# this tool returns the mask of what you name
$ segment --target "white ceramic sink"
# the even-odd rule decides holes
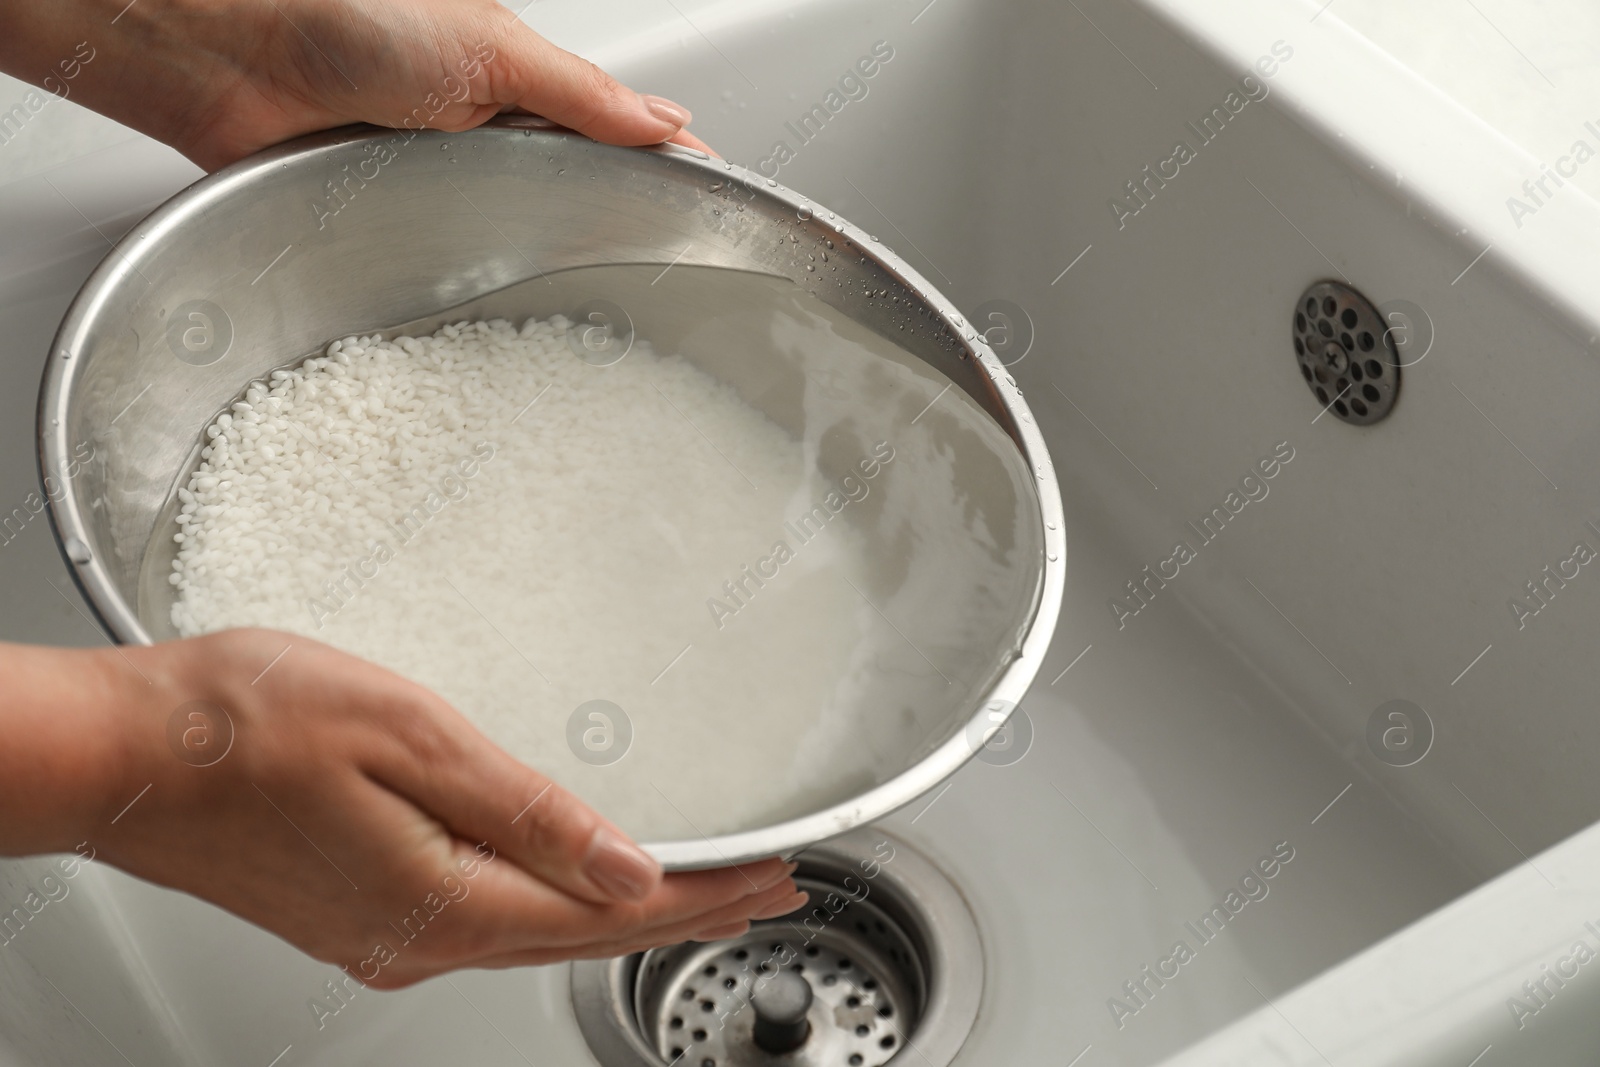
[[[983,1007],[961,1065],[1593,1064],[1600,963],[1576,963],[1575,941],[1600,954],[1600,730],[1592,696],[1600,687],[1600,581],[1587,565],[1540,603],[1524,590],[1585,543],[1600,550],[1600,432],[1596,427],[1600,214],[1582,174],[1520,221],[1506,208],[1540,160],[1316,3],[1283,0],[699,2],[541,0],[523,18],[639,86],[691,105],[701,137],[876,232],[971,314],[1002,300],[1032,320],[1032,347],[1013,369],[1049,438],[1069,511],[1067,607],[1050,663],[1024,708],[1035,738],[1024,759],[1006,767],[977,762],[887,824],[944,866],[975,907],[988,961]],[[405,991],[330,998],[335,971],[211,907],[89,864],[0,951],[0,1064],[593,1064],[572,1017],[564,968],[463,974]],[[13,180],[0,193],[0,335],[7,337],[0,413],[0,501],[8,509],[33,489],[31,409],[38,367],[67,301],[116,233],[198,173],[143,139],[108,135],[98,150]],[[1342,276],[1376,302],[1432,324],[1390,419],[1367,428],[1321,417],[1289,350],[1293,302],[1312,281]],[[0,546],[1,635],[14,640],[93,643],[42,517]],[[1393,767],[1368,746],[1368,719],[1392,699],[1425,708],[1435,736],[1420,763]],[[1277,473],[1209,544],[1188,528],[1273,455]],[[0,862],[0,912],[43,884],[49,862]],[[893,50],[859,95],[830,112],[827,93],[873,48]],[[1181,540],[1197,550],[1175,579],[1113,608]],[[1180,138],[1196,151],[1136,202],[1126,186],[1173,157]],[[1216,107],[1228,120],[1208,143],[1190,130]]]

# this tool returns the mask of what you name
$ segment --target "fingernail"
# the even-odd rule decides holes
[[[655,118],[680,128],[685,127],[692,121],[692,113],[674,102],[658,96],[650,95],[641,95],[641,99],[647,109]]]
[[[760,920],[776,918],[794,911],[808,903],[810,898],[808,893],[801,891],[765,908],[753,915],[751,919]]]
[[[791,876],[798,868],[798,864],[790,862],[768,877],[757,881],[751,893],[757,893],[770,888]]]
[[[660,879],[660,869],[656,862],[634,844],[608,828],[602,827],[596,831],[589,848],[584,867],[586,874],[602,891],[619,900],[636,901],[648,896]]]

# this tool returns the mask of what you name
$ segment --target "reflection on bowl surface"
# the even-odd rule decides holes
[[[94,607],[119,640],[149,641],[245,624],[309,635],[382,663],[440,692],[514,755],[572,788],[675,867],[719,864],[797,847],[883,814],[935,784],[973,753],[977,709],[1014,706],[1036,673],[1055,621],[1061,577],[1060,505],[1048,459],[1019,394],[972,328],[897,258],[850,225],[747,172],[671,149],[627,150],[505,120],[427,151],[426,134],[358,188],[336,215],[314,210],[328,182],[392,132],[337,131],[285,146],[200,182],[140,225],[87,283],[61,329],[42,395],[42,460],[48,465],[88,439],[96,459],[54,506],[60,536],[83,543],[73,569]]]

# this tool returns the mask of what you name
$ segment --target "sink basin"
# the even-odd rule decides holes
[[[1600,277],[1583,254],[1600,245],[1600,209],[1577,185],[1524,219],[1505,209],[1540,161],[1316,4],[1239,0],[1200,5],[1164,0],[675,3],[545,0],[523,16],[555,40],[696,111],[695,130],[727,156],[805,193],[874,233],[948,294],[1011,366],[1056,457],[1073,560],[1055,643],[1009,740],[883,825],[943,868],[976,913],[987,967],[981,1011],[957,1064],[1101,1065],[1594,1063],[1596,982],[1574,945],[1599,953],[1600,790],[1593,763],[1600,585],[1574,546],[1600,550],[1600,474],[1592,465]],[[565,967],[460,974],[395,994],[368,991],[214,908],[89,863],[0,949],[0,1052],[23,1064],[593,1064],[570,1007]],[[57,199],[71,198],[111,236],[195,173],[142,141],[125,141],[37,181],[19,179],[2,213],[32,219],[1,271],[12,404],[20,405],[65,305],[106,245]],[[1394,322],[1406,382],[1391,416],[1368,427],[1340,422],[1304,386],[1291,344],[1298,295],[1323,279],[1352,285]],[[0,552],[0,591],[29,609],[1,623],[9,639],[87,643],[100,639],[79,614],[47,529],[16,522]],[[26,418],[5,425],[4,500],[31,491]],[[57,860],[0,863],[0,905],[17,906]],[[89,180],[113,163],[131,178],[115,197]]]

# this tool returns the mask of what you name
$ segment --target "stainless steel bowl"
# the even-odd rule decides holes
[[[963,389],[1014,444],[1031,478],[1040,555],[1029,620],[988,675],[992,683],[967,720],[924,744],[914,765],[843,803],[757,830],[647,845],[669,869],[707,867],[798,849],[883,816],[938,784],[976,752],[1024,696],[1050,644],[1063,592],[1065,549],[1059,490],[1044,442],[1018,390],[975,329],[927,281],[863,230],[746,168],[672,146],[635,150],[602,145],[535,119],[505,118],[468,133],[407,132],[356,127],[311,136],[264,152],[198,182],[160,207],[117,244],[72,303],[48,359],[38,407],[39,460],[54,529],[79,587],[114,641],[145,644],[174,635],[158,611],[166,572],[150,563],[156,530],[170,527],[174,488],[196,462],[199,432],[248,382],[341,336],[378,332],[452,309],[493,307],[495,294],[564,269],[602,264],[683,264],[751,271],[788,278],[873,331],[887,335]],[[807,256],[823,246],[840,248],[828,276],[842,285],[821,284]]]

